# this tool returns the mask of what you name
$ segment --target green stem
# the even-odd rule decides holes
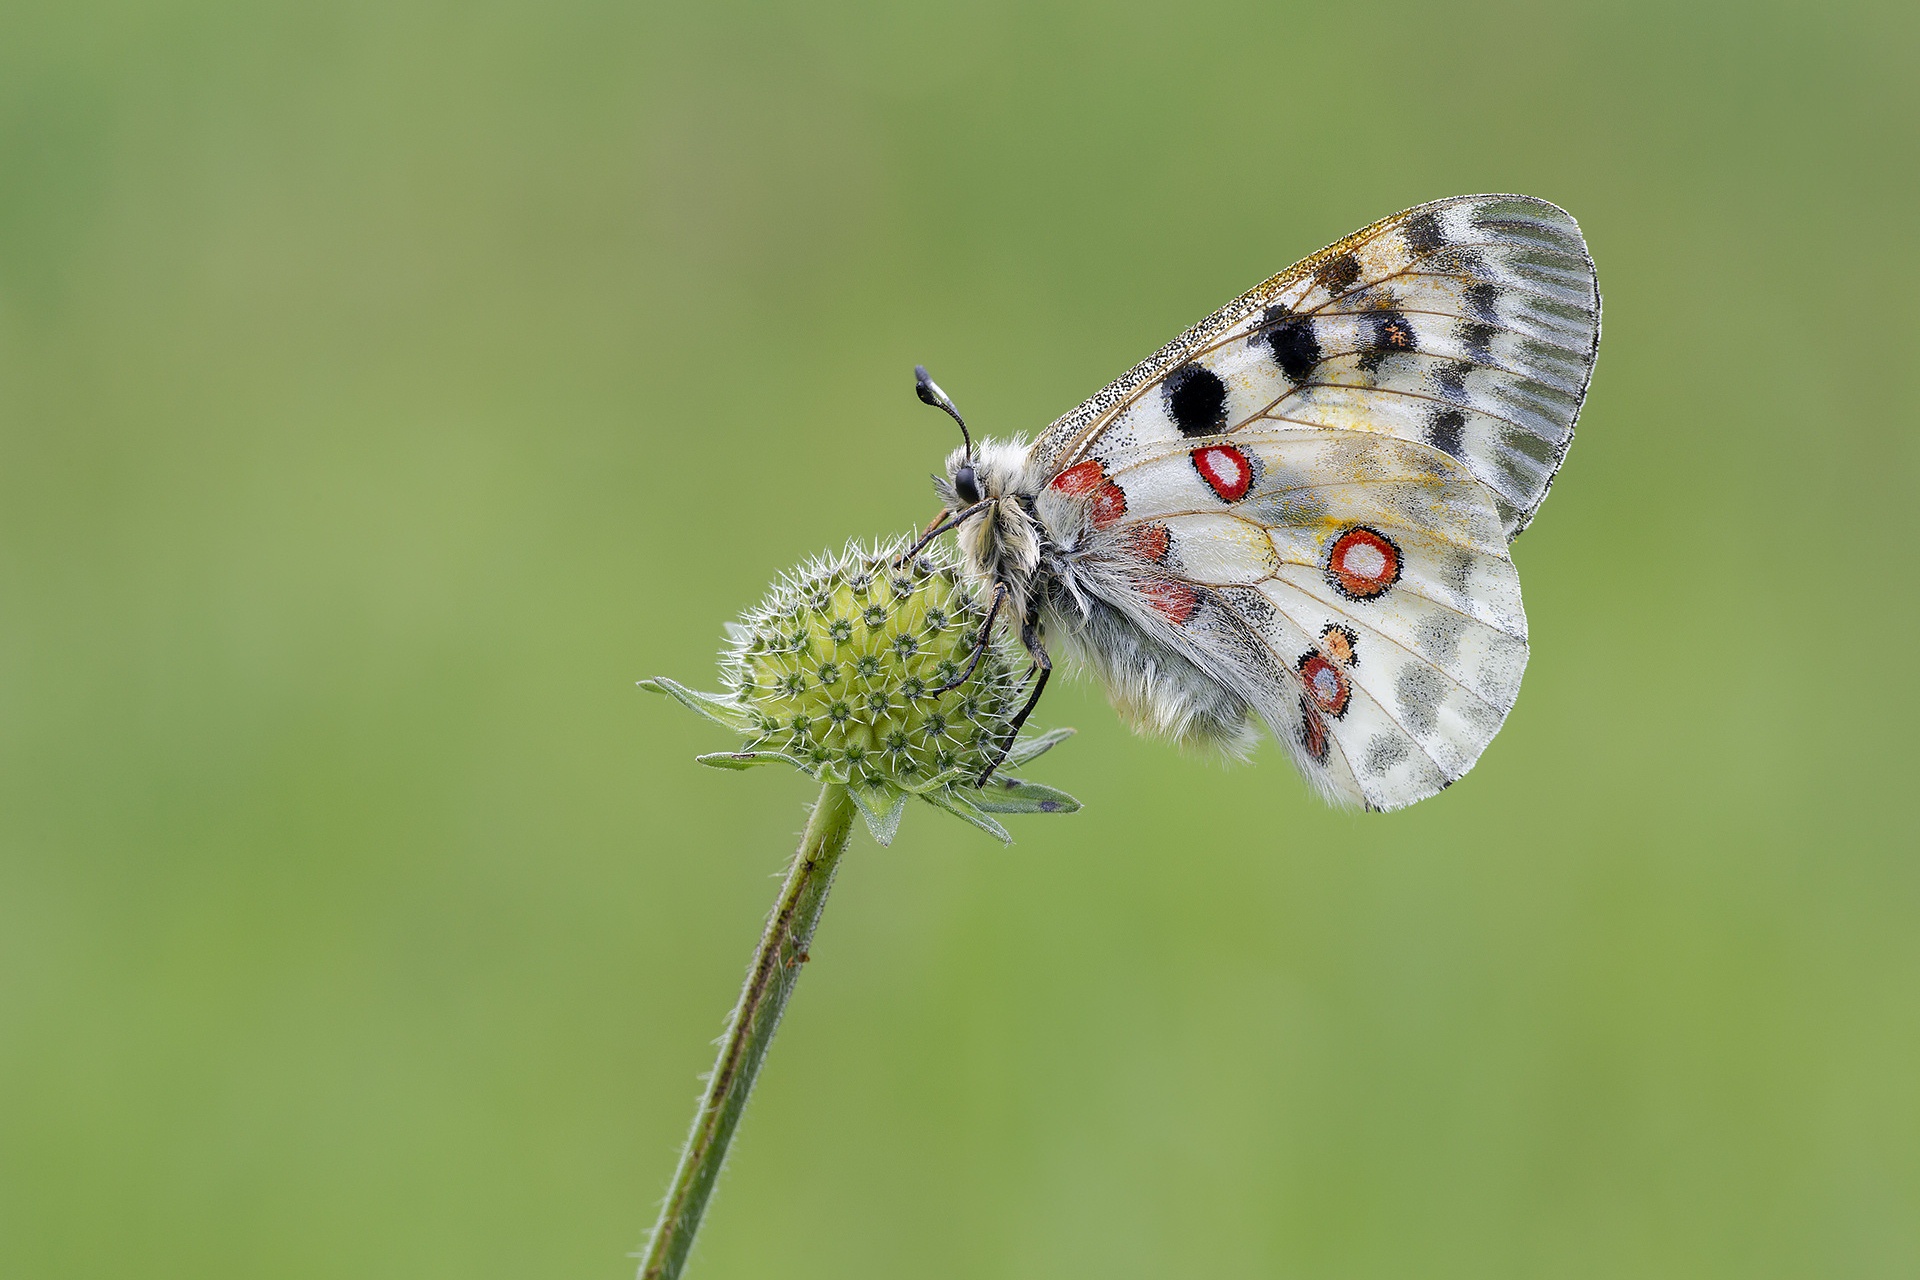
[[[825,782],[755,955],[639,1274],[639,1280],[674,1280],[681,1274],[742,1113],[799,974],[824,907],[841,854],[847,846],[856,809],[844,785]]]

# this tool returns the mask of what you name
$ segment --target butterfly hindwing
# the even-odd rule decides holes
[[[1382,809],[1398,808],[1444,788],[1471,768],[1512,707],[1527,658],[1526,621],[1496,499],[1459,461],[1428,447],[1381,434],[1345,429],[1302,431],[1266,425],[1213,443],[1144,448],[1110,474],[1095,460],[1080,464],[1087,486],[1061,486],[1047,500],[1085,502],[1088,554],[1129,597],[1121,603],[1142,629],[1159,636],[1240,696],[1289,748],[1304,775],[1329,797]]]
[[[1528,196],[1462,196],[1417,207],[1367,228],[1278,275],[1202,322],[1051,427],[1035,446],[1035,459],[1056,473],[1091,457],[1111,471],[1176,442],[1289,427],[1373,432],[1428,446],[1452,456],[1494,493],[1506,537],[1517,535],[1537,510],[1566,451],[1590,379],[1599,330],[1599,297],[1585,243],[1573,218],[1555,206]]]

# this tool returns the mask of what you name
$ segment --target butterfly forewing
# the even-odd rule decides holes
[[[1564,456],[1591,374],[1599,329],[1599,302],[1592,265],[1576,222],[1554,205],[1525,196],[1463,196],[1416,207],[1357,233],[1269,280],[1196,326],[1048,429],[1036,446],[1036,457],[1056,471],[1093,457],[1111,470],[1176,442],[1276,428],[1353,430],[1388,435],[1445,451],[1497,496],[1502,525],[1510,538],[1530,521]]]

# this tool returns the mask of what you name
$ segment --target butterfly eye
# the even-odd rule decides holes
[[[978,487],[974,467],[969,463],[963,463],[955,473],[953,482],[956,493],[962,503],[969,506],[979,502],[981,497]]]

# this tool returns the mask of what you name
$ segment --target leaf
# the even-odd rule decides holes
[[[992,813],[1068,813],[1081,809],[1080,802],[1069,794],[1049,786],[1007,777],[997,777],[967,797],[976,808]]]
[[[923,794],[922,798],[929,803],[949,812],[999,839],[1005,844],[1013,843],[1011,836],[1001,824],[983,812],[964,796],[952,789]]]
[[[927,796],[939,791],[971,781],[972,771],[964,768],[955,768],[930,777],[920,777],[900,783],[903,789],[914,795]]]
[[[753,715],[730,698],[689,689],[667,678],[657,677],[637,682],[639,687],[647,691],[665,694],[710,720],[734,731],[742,733],[750,732],[755,726]]]
[[[770,751],[742,751],[705,754],[694,757],[697,763],[723,769],[744,770],[761,764],[785,763],[805,771],[805,765],[799,760],[780,752]]]
[[[1003,767],[1016,768],[1036,758],[1076,732],[1074,728],[1057,728],[1035,737],[1019,739],[1009,751],[1003,763]]]
[[[883,784],[860,785],[849,785],[848,790],[875,841],[883,847],[889,846],[898,830],[908,795],[894,786]]]

